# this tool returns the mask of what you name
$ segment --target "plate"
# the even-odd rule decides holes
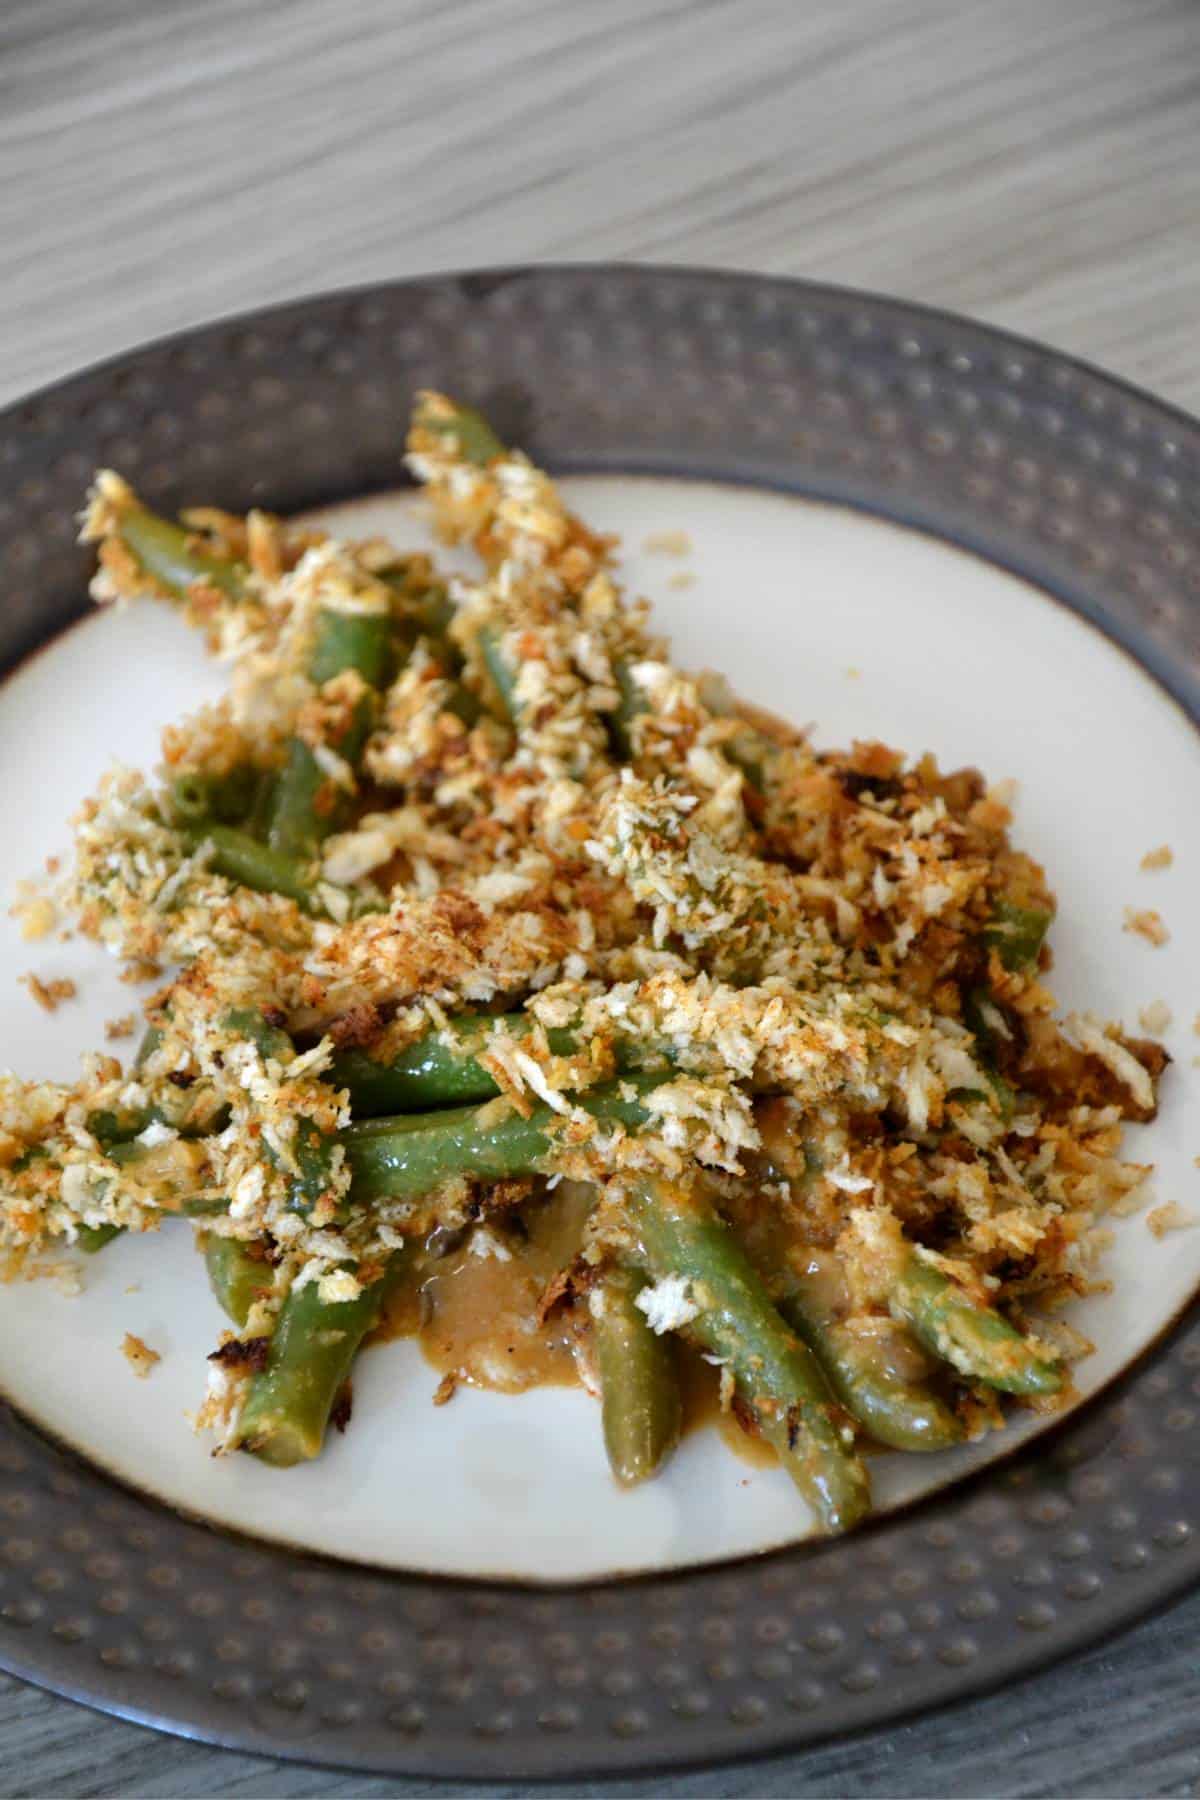
[[[291,512],[372,495],[370,513],[411,543],[422,526],[395,486],[400,428],[414,387],[435,382],[483,408],[570,484],[579,507],[626,538],[631,586],[650,593],[684,663],[721,665],[751,699],[816,722],[822,743],[871,734],[1021,780],[1017,839],[1047,861],[1062,903],[1053,986],[1062,1000],[1130,1018],[1151,999],[1174,1002],[1177,1064],[1156,1126],[1130,1135],[1129,1154],[1159,1164],[1159,1199],[1189,1200],[1192,995],[1200,994],[1188,832],[1200,794],[1195,578],[1200,538],[1187,498],[1200,446],[1196,426],[1090,370],[968,324],[868,297],[773,281],[678,271],[538,269],[444,278],[311,301],[154,346],[27,402],[4,418],[5,664],[42,645],[0,694],[0,758],[29,772],[0,799],[6,881],[63,842],[63,818],[109,753],[147,763],[160,723],[200,696],[211,673],[174,618],[150,608],[78,620],[88,567],[68,524],[93,465],[111,462],[159,506],[206,498]],[[180,1241],[178,1281],[162,1271],[164,1244],[124,1244],[97,1261],[83,1302],[34,1286],[4,1293],[0,1377],[14,1406],[0,1434],[0,1655],[15,1672],[138,1718],[252,1749],[425,1774],[563,1775],[782,1749],[985,1686],[1106,1632],[1196,1576],[1198,1332],[1187,1324],[1113,1388],[1113,1378],[1171,1324],[1200,1279],[1200,1230],[1157,1241],[1136,1217],[1117,1223],[1116,1294],[1079,1321],[1102,1345],[1081,1369],[1084,1393],[1105,1392],[1006,1463],[962,1482],[964,1458],[881,1459],[877,1485],[897,1512],[846,1543],[768,1550],[798,1535],[795,1499],[779,1475],[740,1465],[703,1433],[651,1489],[618,1496],[604,1474],[593,1403],[569,1390],[512,1398],[466,1393],[432,1414],[433,1375],[408,1344],[376,1349],[364,1363],[354,1428],[320,1464],[281,1479],[242,1460],[208,1463],[181,1420],[216,1322],[193,1256]],[[57,1075],[129,999],[82,945],[22,946],[3,933],[0,982],[25,968],[80,975],[86,1002],[49,1020],[21,1000],[5,1008],[0,1060]],[[1177,931],[1160,951],[1120,929],[1125,905],[1156,905]],[[130,1328],[167,1353],[152,1380],[134,1389],[118,1344]],[[292,1547],[274,1548],[188,1522],[145,1494]],[[1170,872],[1140,874],[1141,854],[1162,841],[1177,851]],[[1016,1448],[1013,1429],[964,1457],[983,1462]],[[647,542],[682,531],[691,554],[668,559]]]

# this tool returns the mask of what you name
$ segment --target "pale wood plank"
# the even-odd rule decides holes
[[[1193,408],[1200,407],[1200,358],[1194,352],[1198,293],[1200,18],[1190,0],[854,0],[609,0],[601,8],[574,0],[358,0],[352,9],[315,1],[10,0],[0,11],[0,190],[0,400],[127,346],[223,313],[328,287],[447,267],[557,258],[637,258],[760,268],[897,292],[1047,339]],[[770,1766],[665,1780],[558,1787],[564,1795],[1194,1794],[1200,1775],[1195,1645],[1200,1637],[1200,1596],[1102,1652],[955,1712]],[[11,1795],[417,1795],[428,1785],[332,1776],[167,1740],[0,1679],[0,1786]]]

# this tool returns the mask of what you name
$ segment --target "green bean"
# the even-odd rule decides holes
[[[673,1275],[687,1278],[697,1313],[686,1324],[684,1336],[718,1358],[731,1370],[739,1396],[827,1532],[846,1530],[864,1516],[871,1502],[866,1472],[837,1425],[831,1392],[813,1354],[782,1320],[734,1235],[699,1196],[664,1182],[638,1180],[629,1190],[629,1213],[641,1263],[656,1281]]]
[[[286,1064],[294,1054],[294,1046],[287,1032],[268,1021],[260,1009],[247,1007],[230,1008],[221,1018],[220,1023],[223,1029],[250,1041],[264,1060],[272,1059]]]
[[[987,987],[976,986],[967,989],[962,996],[963,1022],[975,1037],[980,1053],[990,1061],[994,1058],[1007,1026],[1007,1017]]]
[[[541,1103],[525,1118],[514,1108],[492,1122],[482,1108],[463,1107],[427,1114],[354,1123],[340,1133],[353,1173],[350,1197],[353,1204],[365,1204],[383,1197],[421,1198],[458,1175],[488,1182],[526,1174],[551,1166],[563,1121],[559,1113]],[[585,1091],[575,1097],[576,1103],[600,1123],[620,1123],[631,1129],[643,1124],[648,1116],[640,1098],[663,1077],[642,1075]]]
[[[326,1076],[335,1087],[348,1089],[355,1118],[487,1101],[500,1091],[493,1077],[476,1059],[495,1029],[519,1041],[528,1035],[536,1023],[531,1013],[517,1013],[508,1015],[472,1017],[454,1021],[448,1031],[432,1031],[384,1062],[361,1050],[336,1051]],[[546,1033],[553,1054],[571,1055],[578,1043],[570,1029],[552,1029]]]
[[[344,1146],[353,1175],[349,1205],[365,1205],[384,1197],[421,1198],[456,1176],[491,1182],[552,1168],[563,1122],[561,1114],[542,1103],[525,1118],[514,1108],[491,1120],[485,1107],[460,1107],[425,1113],[364,1120],[350,1125],[329,1140],[306,1120],[307,1131],[298,1135],[297,1171],[293,1185],[293,1205],[302,1212],[327,1191],[331,1156],[336,1143]],[[202,1216],[223,1210],[227,1202],[206,1195],[202,1146],[194,1140],[178,1138],[153,1148],[134,1142],[113,1145],[107,1155],[159,1189],[157,1200],[164,1210]],[[575,1095],[576,1104],[602,1124],[619,1124],[634,1130],[649,1117],[641,1098],[664,1079],[661,1073],[640,1073]]]
[[[1047,909],[1023,907],[1001,898],[994,901],[989,919],[981,934],[983,943],[990,948],[994,948],[1006,970],[1018,972],[1036,965],[1045,937],[1054,915]]]
[[[415,626],[417,633],[444,641],[446,632],[454,616],[455,609],[443,584],[434,581],[422,588],[412,589],[407,565],[380,570],[380,577],[398,597],[403,616]]]
[[[403,1250],[392,1257],[383,1276],[363,1289],[357,1298],[343,1302],[322,1301],[317,1280],[291,1292],[282,1307],[271,1338],[265,1368],[253,1374],[238,1426],[238,1444],[273,1466],[286,1467],[315,1458],[320,1452],[333,1406],[347,1379],[363,1338],[379,1321],[388,1292],[402,1273],[408,1259]]]
[[[634,680],[628,661],[624,657],[615,659],[613,667],[620,699],[617,708],[610,716],[608,724],[609,734],[619,756],[625,761],[632,761],[634,754],[633,724],[636,718],[648,710],[648,701],[645,693]]]
[[[305,862],[259,842],[248,833],[231,826],[207,824],[188,829],[187,835],[193,846],[211,845],[211,854],[208,866],[231,881],[259,892],[276,893],[293,900],[306,912],[320,915],[326,910],[316,890],[320,867],[314,862]]]
[[[387,612],[348,613],[330,609],[318,611],[307,671],[310,680],[318,687],[350,670],[359,673],[370,688],[384,686],[389,671],[391,623]]]
[[[123,1227],[112,1222],[97,1226],[82,1224],[77,1227],[76,1240],[78,1247],[87,1255],[96,1254],[117,1237],[123,1234]]]
[[[203,1180],[206,1156],[201,1143],[196,1140],[177,1138],[158,1145],[144,1145],[136,1140],[112,1145],[106,1153],[110,1161],[132,1172],[140,1183],[154,1192],[154,1204],[161,1210],[191,1216],[202,1216],[224,1210],[226,1201],[206,1197]]]
[[[105,1150],[136,1138],[151,1124],[162,1123],[186,1137],[201,1137],[223,1128],[228,1118],[227,1109],[209,1084],[198,1083],[189,1088],[163,1087],[152,1103],[122,1111],[101,1109],[88,1115],[87,1128]]]
[[[300,1118],[290,1147],[294,1164],[289,1187],[289,1207],[305,1216],[330,1191],[334,1176],[336,1140],[324,1133],[310,1118]]]
[[[335,795],[330,804],[331,785],[312,748],[300,737],[291,739],[285,764],[274,787],[267,828],[267,843],[273,852],[297,859],[316,857],[322,839],[335,827],[344,811],[346,797]],[[390,649],[390,619],[388,613],[348,614],[326,609],[319,613],[307,671],[318,687],[347,671],[356,671],[373,691],[384,683]],[[352,768],[359,760],[375,718],[377,701],[374,691],[362,694],[345,729],[331,742],[329,748]]]
[[[261,1246],[210,1233],[204,1244],[205,1263],[212,1291],[222,1309],[238,1328],[244,1326],[252,1307],[259,1298],[272,1287],[272,1269],[261,1253]]]
[[[288,1204],[292,1210],[307,1215],[332,1186],[335,1162],[335,1139],[322,1131],[311,1118],[299,1117],[290,1146],[291,1174]],[[294,1056],[294,1045],[286,1032],[268,1022],[260,1010],[238,1007],[225,1014],[221,1022],[223,1027],[252,1042],[263,1059],[272,1059],[286,1066]],[[267,1151],[272,1161],[276,1160],[274,1153]]]
[[[465,461],[481,468],[506,455],[505,447],[482,415],[470,407],[455,405],[451,412],[439,412],[419,404],[414,414],[413,423],[414,429],[431,432],[455,441],[459,453]]]
[[[634,1302],[646,1282],[643,1273],[616,1268],[602,1278],[591,1313],[592,1344],[601,1391],[603,1428],[609,1463],[615,1480],[628,1487],[653,1476],[674,1450],[681,1432],[681,1397],[671,1344],[665,1337],[655,1334]]]
[[[501,702],[504,713],[513,725],[518,725],[521,708],[516,695],[518,672],[513,669],[504,653],[501,635],[493,626],[483,625],[478,634],[479,648],[483,661]]]
[[[217,776],[194,771],[175,777],[170,785],[171,804],[176,817],[186,824],[196,824],[208,821],[237,824],[247,818],[254,806],[260,775],[251,765],[239,765],[225,774]]]
[[[937,1451],[960,1441],[964,1431],[954,1412],[922,1382],[908,1377],[889,1365],[885,1347],[876,1336],[861,1336],[840,1317],[835,1297],[830,1294],[828,1275],[815,1257],[801,1273],[791,1268],[774,1300],[784,1319],[809,1345],[839,1402],[876,1442],[905,1451]]]
[[[202,547],[194,533],[155,514],[138,505],[122,513],[117,523],[116,534],[131,552],[145,573],[178,598],[186,598],[192,585],[198,582],[217,588],[233,600],[244,598],[248,572],[243,564],[216,555]]]
[[[1027,1396],[1055,1394],[1060,1390],[1063,1378],[1060,1365],[1039,1355],[1012,1325],[992,1308],[980,1302],[914,1251],[907,1258],[888,1301],[893,1316],[910,1328],[921,1343],[967,1377],[1005,1392]]]

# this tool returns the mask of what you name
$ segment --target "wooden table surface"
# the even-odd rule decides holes
[[[809,0],[341,0],[5,0],[0,12],[0,401],[159,333],[307,291],[437,269],[529,260],[641,259],[753,268],[866,286],[971,313],[1086,356],[1186,407],[1200,411],[1200,9],[1187,0]],[[1200,1595],[1090,1656],[947,1714],[777,1763],[657,1780],[557,1786],[576,1795],[1135,1795],[1200,1793]],[[335,1776],[159,1737],[0,1678],[0,1788],[6,1795],[413,1795],[429,1784]]]

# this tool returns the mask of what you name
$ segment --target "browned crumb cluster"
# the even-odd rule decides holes
[[[68,978],[54,978],[44,981],[34,973],[30,972],[21,978],[31,995],[41,1008],[49,1013],[55,1012],[60,1004],[75,997],[77,993],[76,983]]]
[[[1138,909],[1126,907],[1124,929],[1142,938],[1154,947],[1163,947],[1169,940],[1169,931],[1158,911],[1150,908]]]
[[[136,1376],[140,1379],[147,1379],[154,1368],[161,1360],[161,1355],[148,1346],[141,1338],[132,1333],[127,1332],[124,1336],[122,1344],[122,1353]]]

